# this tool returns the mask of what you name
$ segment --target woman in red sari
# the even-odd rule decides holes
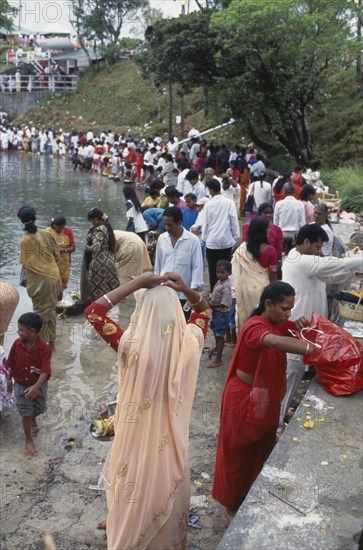
[[[295,322],[288,321],[294,304],[295,291],[288,283],[276,282],[267,286],[262,293],[259,306],[244,324],[232,359],[222,397],[220,424],[212,497],[225,507],[227,517],[231,521],[250,489],[275,445],[281,402],[284,396],[286,384],[286,352],[307,355],[312,353],[314,346],[288,336],[288,329],[300,329],[309,324],[308,320],[302,317]]]
[[[283,248],[283,235],[282,231],[280,227],[272,223],[273,219],[273,209],[269,203],[262,203],[258,209],[258,216],[268,221],[269,225],[267,232],[268,244],[273,247],[276,251],[280,260]],[[249,227],[249,223],[242,225],[242,242],[248,241],[247,240],[248,231]]]

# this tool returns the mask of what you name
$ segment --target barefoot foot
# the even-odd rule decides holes
[[[33,442],[28,442],[30,443],[26,443],[25,448],[25,455],[28,456],[37,456],[37,454],[38,454],[36,450]]]
[[[106,530],[106,520],[101,521],[97,526],[97,529],[102,530]]]
[[[222,362],[216,358],[213,361],[206,366],[209,368],[214,368],[218,367],[222,365]]]

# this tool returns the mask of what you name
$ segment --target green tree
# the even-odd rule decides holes
[[[162,83],[171,82],[180,84],[184,94],[197,86],[208,87],[212,82],[212,78],[216,71],[216,65],[214,57],[214,40],[209,27],[210,17],[210,12],[194,12],[186,16],[170,19],[162,19],[147,29],[145,33],[145,49],[139,60],[143,69],[144,76],[151,78],[159,88]]]
[[[11,31],[13,27],[13,18],[16,14],[18,11],[18,9],[10,4],[7,0],[0,0],[0,27],[4,27],[6,30]]]
[[[314,157],[313,147],[309,126],[309,117],[312,109],[318,109],[326,96],[327,90],[327,77],[337,71],[341,71],[349,62],[351,49],[357,48],[352,19],[358,8],[353,0],[274,0],[270,2],[259,2],[255,0],[233,0],[227,9],[212,16],[211,28],[216,35],[217,50],[216,58],[220,74],[226,78],[217,85],[219,103],[223,103],[234,117],[244,121],[249,134],[256,144],[268,150],[275,146],[281,146],[298,161],[306,162]]]
[[[112,63],[117,60],[119,50],[118,45],[123,25],[137,16],[138,12],[148,4],[148,0],[104,0],[101,2],[98,0],[73,0],[73,23],[76,29],[78,38],[81,45],[85,48],[89,48],[89,44],[93,43],[95,49],[98,44],[104,49],[109,49],[108,53],[109,59]]]

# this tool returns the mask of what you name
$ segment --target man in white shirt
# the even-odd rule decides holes
[[[221,185],[218,180],[213,179],[205,183],[212,198],[208,202],[204,208],[204,223],[202,229],[202,238],[206,243],[206,256],[208,263],[209,275],[211,290],[212,291],[217,281],[216,270],[216,265],[219,260],[223,259],[231,261],[232,253],[232,248],[240,235],[240,231],[237,212],[234,202],[229,199],[224,198],[221,194]]]
[[[149,166],[154,166],[154,162],[156,157],[156,152],[157,152],[155,147],[152,147],[144,153],[144,165]]]
[[[92,165],[93,159],[95,152],[95,148],[92,143],[90,140],[85,148],[84,155],[84,169],[88,171],[90,170]]]
[[[177,207],[169,207],[164,210],[163,221],[166,232],[160,235],[157,242],[155,257],[155,265],[154,270],[155,274],[160,275],[171,271],[177,273],[187,285],[193,289],[196,289],[203,285],[203,258],[199,239],[194,235],[182,227],[182,211]],[[177,293],[183,306],[185,302],[185,296],[181,293]]]
[[[304,315],[310,321],[313,311],[327,318],[328,314],[328,305],[326,293],[326,283],[347,283],[354,275],[356,271],[363,272],[363,263],[361,258],[345,258],[339,259],[332,256],[326,257],[320,256],[323,244],[329,239],[326,233],[319,224],[308,224],[301,228],[296,237],[296,248],[291,249],[282,266],[282,280],[290,284],[295,290],[295,301],[291,316],[292,321]],[[305,370],[302,356],[287,353],[287,367],[286,378],[287,386],[285,396],[281,406],[279,432],[282,433],[284,426],[284,418],[288,407],[304,375]]]
[[[290,237],[294,239],[299,229],[305,225],[305,211],[302,202],[298,200],[294,197],[296,189],[295,185],[292,183],[287,183],[284,187],[285,198],[282,200],[277,202],[275,206],[273,222],[276,225],[280,227],[283,233],[284,237]]]
[[[193,170],[189,170],[185,176],[184,185],[184,195],[191,193],[195,194],[197,201],[206,196],[206,193],[204,185],[200,180],[199,182],[199,176],[197,172]]]

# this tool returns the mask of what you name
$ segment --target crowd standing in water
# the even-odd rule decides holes
[[[200,358],[209,323],[215,339],[208,368],[222,367],[224,342],[232,342],[235,348],[222,397],[221,419],[212,496],[225,507],[227,517],[232,520],[284,428],[285,413],[305,370],[301,358],[314,352],[314,344],[307,344],[290,337],[288,330],[307,327],[313,310],[340,323],[327,283],[347,284],[361,267],[361,258],[339,258],[343,246],[329,222],[329,209],[317,199],[322,188],[318,173],[297,165],[293,171],[280,174],[270,182],[262,154],[236,145],[230,152],[225,145],[209,144],[192,128],[188,142],[179,145],[176,137],[164,144],[160,136],[142,142],[110,131],[99,134],[45,130],[25,127],[12,129],[3,118],[0,133],[1,148],[42,155],[69,156],[74,168],[121,182],[126,201],[126,224],[123,230],[113,228],[106,212],[97,207],[84,214],[92,225],[85,239],[80,286],[80,299],[87,319],[118,355],[119,390],[116,416],[121,417],[127,403],[138,403],[138,426],[115,422],[115,437],[99,482],[107,491],[108,515],[105,525],[109,549],[137,546],[141,548],[185,547],[189,504],[188,430]],[[9,353],[5,371],[9,393],[1,391],[2,399],[9,399],[14,381],[16,406],[23,420],[27,456],[37,455],[33,438],[38,430],[36,418],[46,410],[47,383],[51,374],[50,361],[56,338],[56,306],[67,286],[75,243],[64,214],[50,221],[48,229],[37,228],[35,207],[22,205],[17,214],[25,230],[19,247],[23,282],[32,301],[34,311],[18,318],[19,336]],[[125,331],[107,316],[109,310],[135,292],[136,308]],[[138,503],[128,506],[117,497],[121,487],[136,480],[141,492]],[[205,260],[208,265],[210,294],[203,293]],[[241,225],[240,217],[249,214],[248,224]],[[139,330],[143,340],[131,337]],[[257,414],[263,404],[264,415]]]

